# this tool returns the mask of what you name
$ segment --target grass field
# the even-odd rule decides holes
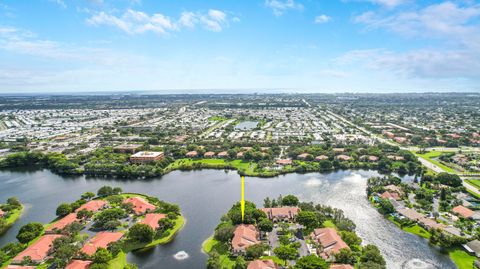
[[[470,255],[466,252],[463,250],[459,248],[454,248],[449,250],[449,256],[459,269],[470,269],[474,268],[473,263],[476,259],[474,256]]]
[[[468,179],[470,180],[466,180],[469,184],[474,186],[478,189],[480,189],[480,180],[474,179]]]
[[[23,204],[19,209],[16,209],[12,211],[8,218],[6,218],[5,226],[1,229],[0,230],[0,235],[1,235],[7,231],[21,216],[24,208]]]
[[[431,237],[431,233],[426,230],[417,224],[410,226],[405,227],[401,227],[400,223],[399,223],[391,216],[390,216],[386,218],[389,220],[404,231],[410,233],[414,234],[423,238],[428,239]]]
[[[442,155],[443,153],[444,152],[436,151],[431,151],[426,153],[420,154],[414,152],[415,155],[419,156],[432,163],[436,165],[446,172],[451,173],[456,173],[459,172],[443,164],[438,161],[433,159],[434,158],[436,158]]]
[[[224,269],[233,269],[235,265],[235,261],[230,258],[228,247],[216,240],[212,236],[208,238],[202,243],[202,251],[207,254],[214,250],[218,253],[220,254],[220,258],[221,268]]]
[[[124,268],[127,264],[127,254],[124,252],[120,252],[114,259],[109,262],[108,267],[109,269],[113,269]]]

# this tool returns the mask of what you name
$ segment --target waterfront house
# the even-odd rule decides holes
[[[123,233],[117,232],[100,232],[91,239],[82,247],[81,252],[82,252],[88,255],[92,255],[96,252],[98,248],[107,248],[107,247],[109,243],[119,241],[124,235]]]
[[[85,209],[85,210],[93,212],[96,212],[107,207],[107,202],[103,200],[92,200],[84,204],[74,211],[77,212],[78,212]]]
[[[279,269],[280,267],[276,265],[273,261],[274,260],[255,260],[251,262],[248,265],[247,269]]]
[[[232,250],[232,254],[237,255],[244,254],[247,248],[253,245],[260,243],[259,237],[260,235],[258,231],[254,225],[249,225],[241,224],[236,227],[234,231],[234,235],[231,244]]]
[[[215,152],[209,151],[204,154],[204,158],[213,158],[215,156]]]
[[[162,152],[155,152],[145,151],[141,151],[139,152],[134,154],[130,156],[130,162],[137,164],[142,164],[149,163],[161,160],[164,156],[164,153]]]
[[[300,210],[298,207],[278,207],[276,208],[261,208],[262,211],[266,214],[269,219],[275,222],[282,221],[291,221],[295,220]]]
[[[190,151],[186,153],[186,157],[189,158],[193,158],[198,156],[198,152],[196,151]]]
[[[159,220],[166,218],[166,216],[165,214],[153,213],[148,213],[150,214],[146,214],[145,218],[139,222],[142,224],[145,224],[150,226],[153,230],[155,230],[159,228],[159,223],[158,225]]]
[[[303,154],[299,154],[297,157],[297,159],[305,160],[311,155],[307,153],[301,153]]]
[[[219,152],[217,155],[218,158],[227,158],[228,157],[228,153],[225,151],[221,151],[223,152]]]
[[[382,197],[380,198],[386,199],[390,199],[397,200],[395,201],[401,200],[400,196],[399,194],[395,192],[390,192],[386,191],[380,195]]]
[[[342,240],[340,236],[334,228],[318,228],[313,231],[310,236],[312,240],[316,241],[320,244],[321,248],[317,250],[318,254],[325,260],[333,260],[335,254],[339,253],[340,249],[349,249],[348,245]]]
[[[328,156],[324,155],[320,155],[315,157],[315,161],[317,161],[328,160],[329,158]]]
[[[9,265],[5,268],[8,269],[35,269],[35,266],[31,266],[15,265]]]
[[[56,233],[56,232],[61,230],[67,226],[75,222],[79,222],[79,220],[77,218],[77,214],[75,213],[70,213],[47,228],[46,233]]]
[[[335,158],[338,160],[343,161],[347,161],[351,159],[351,158],[350,156],[341,154],[342,155],[339,155]]]
[[[58,238],[62,237],[62,235],[44,235],[38,240],[17,255],[17,256],[13,258],[12,263],[17,264],[21,264],[25,257],[30,257],[33,263],[38,264],[42,262],[47,258],[51,251],[53,245],[53,241]]]
[[[124,204],[126,204],[130,203],[133,205],[133,209],[135,213],[135,214],[139,215],[147,213],[155,210],[157,208],[156,207],[141,197],[135,196],[136,197],[132,197],[125,199]]]
[[[67,269],[88,269],[93,262],[92,261],[78,260],[73,260],[64,268]]]
[[[284,166],[286,165],[290,165],[292,164],[292,160],[290,159],[278,159],[276,162],[276,164]]]

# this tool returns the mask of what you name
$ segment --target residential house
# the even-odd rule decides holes
[[[401,198],[399,194],[395,192],[390,192],[386,191],[380,195],[382,197],[380,198],[387,199],[393,199],[397,201],[402,199]]]
[[[287,165],[291,165],[293,163],[291,159],[278,159],[276,162],[276,164],[284,166]]]
[[[320,155],[315,157],[315,161],[317,161],[328,160],[329,158],[328,156],[324,155]]]
[[[305,160],[306,159],[311,155],[307,153],[301,153],[303,154],[299,154],[297,157],[297,159]]]
[[[260,243],[259,238],[260,234],[254,225],[249,225],[241,224],[236,227],[234,231],[234,235],[231,243],[232,249],[232,254],[236,255],[245,253],[246,249],[251,246]]]
[[[225,151],[221,151],[223,152],[219,152],[217,155],[217,157],[222,158],[227,158],[228,157],[228,153]]]
[[[336,156],[337,159],[341,161],[347,161],[351,159],[351,158],[350,156],[341,154],[341,155]]]
[[[62,235],[56,235],[50,234],[52,235],[45,235],[21,252],[17,256],[13,258],[12,263],[19,264],[23,261],[25,257],[30,257],[33,263],[38,264],[42,262],[47,258],[50,253],[51,249],[53,245],[53,241],[58,238],[62,237]]]
[[[144,145],[138,144],[124,144],[122,145],[121,145],[114,147],[114,152],[121,153],[129,153],[134,154],[139,151],[142,147]]]
[[[88,269],[93,262],[92,261],[80,260],[73,260],[64,268],[67,269]]]
[[[320,244],[321,248],[317,250],[319,255],[326,260],[333,260],[335,254],[339,253],[340,249],[349,249],[348,245],[342,240],[340,236],[334,228],[318,228],[313,231],[310,236],[314,240]]]
[[[77,218],[77,214],[75,213],[70,213],[47,228],[46,233],[54,233],[58,231],[75,222],[80,222]]]
[[[85,210],[93,212],[96,212],[100,210],[105,208],[107,206],[107,202],[103,200],[91,200],[79,207],[75,212],[78,212],[85,209]]]
[[[124,204],[126,204],[130,203],[133,205],[133,209],[135,213],[135,214],[139,215],[147,213],[155,210],[156,208],[155,206],[144,199],[144,198],[136,196],[134,197],[132,197],[125,199]]]
[[[3,218],[6,214],[3,210],[0,209],[0,218]]]
[[[153,230],[155,230],[159,228],[159,223],[158,225],[159,220],[166,218],[166,214],[148,213],[150,214],[146,214],[145,218],[139,222],[142,224],[145,224],[150,226]]]
[[[109,243],[119,241],[124,235],[123,233],[117,232],[100,232],[87,242],[84,245],[80,251],[88,255],[92,255],[96,252],[98,248],[107,248],[107,247]]]
[[[462,205],[458,205],[452,209],[452,213],[453,212],[460,216],[464,218],[472,218],[475,212],[467,208]]]
[[[274,260],[255,260],[251,262],[248,265],[247,269],[279,269],[280,267],[276,265],[273,261]]]
[[[278,207],[276,208],[261,208],[262,211],[266,213],[267,217],[271,220],[275,222],[280,221],[290,221],[294,220],[297,216],[300,210],[298,207]]]
[[[196,151],[190,151],[186,153],[186,157],[189,158],[193,158],[198,156],[198,152]]]
[[[207,158],[213,158],[215,156],[215,152],[209,151],[205,153],[204,152],[204,157]]]
[[[5,268],[8,269],[35,269],[35,266],[30,266],[14,265],[9,265]]]

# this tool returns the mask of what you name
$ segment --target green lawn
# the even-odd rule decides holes
[[[476,179],[470,179],[466,180],[469,184],[474,186],[478,189],[480,189],[480,180]]]
[[[208,238],[202,243],[202,251],[207,254],[214,250],[218,253],[220,254],[220,262],[222,266],[222,269],[232,269],[235,265],[235,261],[230,258],[230,253],[228,248],[229,247],[216,240],[212,236]]]
[[[419,156],[432,163],[436,165],[442,169],[446,172],[451,173],[456,173],[459,172],[443,164],[438,161],[433,159],[434,158],[436,158],[442,155],[444,153],[440,151],[431,151],[426,153],[420,154],[413,152],[415,155]]]
[[[417,235],[424,238],[429,239],[431,236],[430,232],[429,232],[420,226],[416,224],[416,225],[411,226],[407,227],[403,227],[402,230],[403,230],[410,233]]]
[[[327,228],[336,228],[336,226],[331,220],[327,220],[323,222],[323,226]]]
[[[20,218],[24,208],[23,204],[19,209],[16,209],[11,212],[8,218],[5,219],[6,223],[2,230],[1,228],[0,230],[0,235],[4,233]]]
[[[470,269],[474,268],[473,263],[476,259],[474,256],[470,255],[466,252],[463,250],[459,248],[454,248],[449,250],[449,256],[459,269]]]
[[[120,269],[124,268],[127,264],[127,256],[125,252],[120,252],[114,259],[109,262],[109,264],[108,268],[111,269]]]
[[[184,166],[186,167],[191,166],[196,163],[200,163],[207,168],[219,169],[231,167],[235,169],[243,172],[247,175],[254,176],[258,174],[254,172],[257,164],[253,162],[249,162],[242,160],[233,160],[231,161],[223,159],[189,159],[185,158],[183,159],[179,159],[169,165],[165,170],[167,171],[171,171],[175,170],[180,169]]]

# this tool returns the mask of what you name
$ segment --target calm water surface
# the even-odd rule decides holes
[[[71,202],[79,198],[81,194],[87,191],[95,191],[103,185],[121,186],[124,191],[144,193],[157,197],[166,201],[179,204],[187,220],[185,226],[172,243],[146,251],[129,254],[128,259],[143,269],[164,268],[204,268],[207,256],[201,252],[201,243],[211,235],[220,218],[240,197],[240,180],[236,172],[227,172],[215,170],[207,170],[187,172],[176,171],[159,179],[147,180],[115,180],[99,178],[88,179],[83,176],[66,178],[60,177],[45,170],[32,172],[0,172],[0,201],[4,202],[9,196],[16,196],[27,205],[24,215],[4,236],[0,237],[0,246],[14,240],[20,226],[32,221],[49,222],[55,217],[55,208],[62,202]],[[246,198],[261,206],[265,196],[276,197],[281,194],[295,194],[302,200],[325,204],[342,209],[357,225],[357,232],[365,244],[372,243],[378,245],[387,261],[388,269],[411,269],[456,268],[450,260],[436,249],[429,246],[426,240],[403,232],[387,221],[370,206],[367,200],[365,191],[367,178],[378,173],[369,171],[339,171],[327,174],[310,173],[306,174],[291,174],[270,179],[254,178],[246,178]],[[183,250],[190,256],[183,260],[176,260],[173,255]]]

